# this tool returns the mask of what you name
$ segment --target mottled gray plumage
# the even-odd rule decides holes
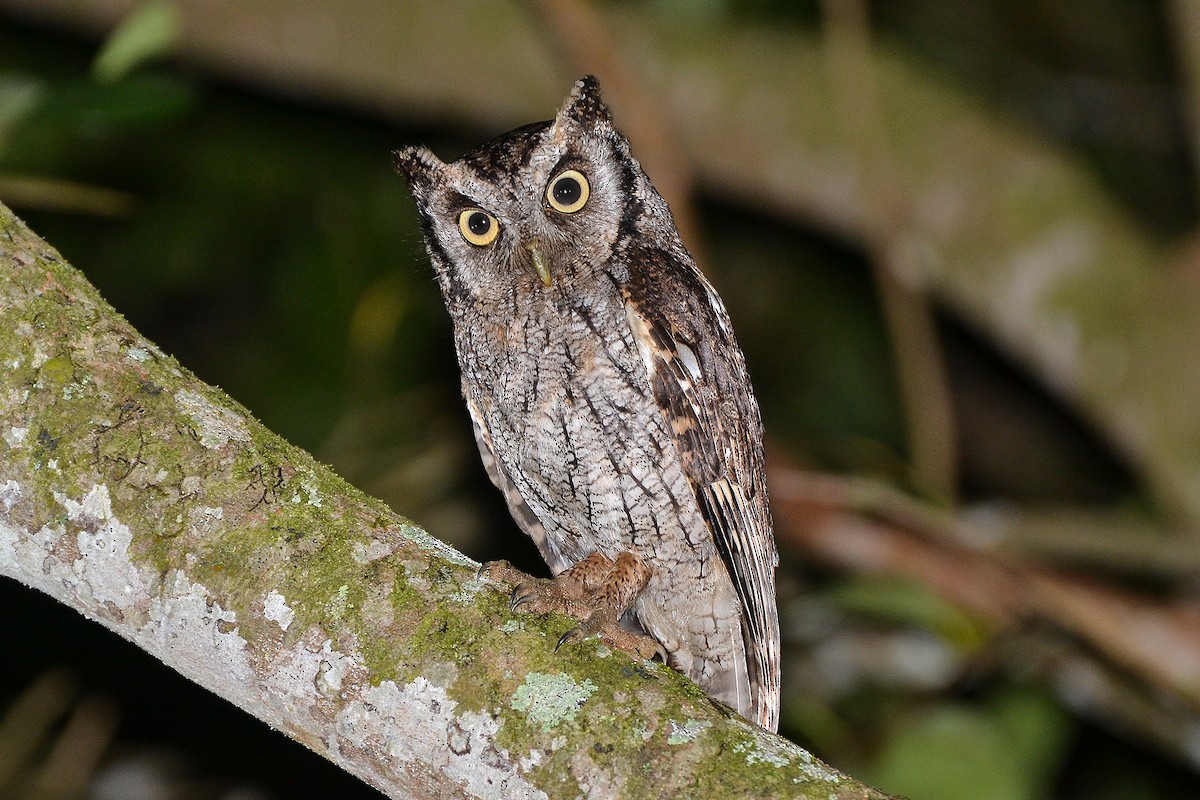
[[[445,165],[423,147],[396,151],[396,166],[407,177],[422,217],[425,239],[453,323],[464,393],[484,462],[520,526],[532,537],[555,576],[596,551],[610,559],[631,552],[653,573],[631,609],[643,629],[666,649],[670,663],[748,718],[774,731],[779,719],[779,635],[774,589],[775,549],[765,487],[760,416],[727,313],[678,237],[670,211],[630,152],[627,140],[613,128],[594,78],[580,80],[555,120],[519,128]]]

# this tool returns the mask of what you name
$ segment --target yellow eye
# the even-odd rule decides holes
[[[461,234],[467,242],[473,245],[482,247],[490,244],[497,238],[499,231],[499,224],[495,217],[479,208],[463,210],[458,217],[458,223]]]
[[[565,170],[554,178],[547,187],[546,198],[551,207],[560,212],[567,213],[573,213],[582,209],[586,204],[590,195],[590,188],[586,177],[577,170]]]

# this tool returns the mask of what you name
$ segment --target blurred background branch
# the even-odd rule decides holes
[[[830,76],[841,125],[856,158],[866,240],[876,286],[896,365],[897,381],[903,403],[909,452],[916,485],[949,503],[957,497],[958,466],[956,456],[954,413],[933,314],[920,282],[920,265],[908,237],[912,227],[908,198],[894,168],[876,85],[866,0],[822,0],[822,13]]]

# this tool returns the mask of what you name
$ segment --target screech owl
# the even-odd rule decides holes
[[[554,120],[523,126],[445,164],[423,147],[395,151],[396,168],[407,180],[419,210],[425,241],[453,326],[463,390],[483,461],[520,527],[531,536],[556,578],[531,579],[499,561],[485,567],[493,576],[517,582],[512,606],[564,612],[582,620],[562,641],[599,633],[610,643],[644,657],[658,652],[713,696],[767,729],[778,728],[780,649],[774,573],[778,560],[767,501],[760,415],[726,309],[680,240],[669,208],[631,153],[627,139],[614,128],[594,77],[580,79]]]

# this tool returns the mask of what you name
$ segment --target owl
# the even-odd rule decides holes
[[[769,730],[777,729],[780,692],[780,649],[774,573],[777,560],[765,483],[761,417],[726,309],[681,242],[669,208],[630,151],[628,140],[615,129],[594,77],[581,78],[554,119],[516,129],[446,164],[422,146],[395,151],[395,167],[407,180],[419,211],[425,242],[452,322],[463,393],[484,464],[519,526],[534,540],[554,578],[530,578],[502,561],[484,565],[485,573],[515,583],[512,606],[529,611],[566,613],[580,621],[558,644],[593,635],[643,658],[657,654],[742,715]]]

